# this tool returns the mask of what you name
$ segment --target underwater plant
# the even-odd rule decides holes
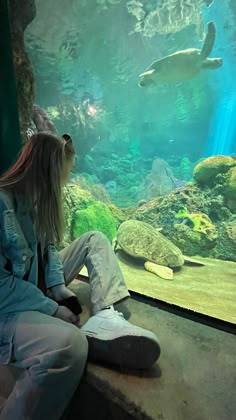
[[[180,219],[186,219],[191,223],[193,231],[198,232],[203,234],[207,234],[210,230],[214,229],[214,226],[210,219],[206,214],[202,213],[189,213],[186,207],[183,207],[175,216],[175,218]]]
[[[79,209],[74,212],[74,218],[72,224],[72,234],[73,238],[79,238],[82,234],[92,230],[97,230],[103,233],[110,241],[110,243],[115,236],[117,227],[116,222],[110,209],[103,202],[97,201],[92,203],[85,208]]]
[[[68,246],[73,240],[81,236],[81,235],[89,230],[97,230],[103,233],[111,242],[116,234],[116,229],[118,222],[108,205],[105,203],[96,199],[91,190],[89,191],[85,189],[81,188],[81,186],[75,183],[68,183],[64,190],[64,208],[66,224],[65,235],[62,247]]]
[[[184,157],[181,159],[180,168],[180,173],[181,179],[187,180],[191,179],[192,175],[192,167],[193,167],[192,163],[188,157]]]

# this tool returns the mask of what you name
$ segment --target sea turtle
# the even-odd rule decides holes
[[[124,222],[119,226],[115,240],[114,247],[115,251],[120,248],[129,255],[133,257],[145,260],[144,266],[146,270],[151,272],[165,279],[173,279],[173,268],[177,268],[182,266],[186,262],[193,265],[205,265],[202,263],[183,255],[180,249],[176,246],[168,239],[164,235],[160,233],[160,229],[156,229],[148,223],[131,219]]]
[[[201,70],[211,70],[216,69],[222,66],[223,62],[222,58],[208,58],[212,50],[214,43],[216,30],[213,22],[208,22],[208,31],[202,49],[188,49],[180,51],[153,62],[144,73],[140,75],[140,80],[139,84],[141,87],[153,84],[157,84],[159,82],[180,82],[194,78]]]

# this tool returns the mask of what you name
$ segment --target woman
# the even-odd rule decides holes
[[[23,369],[22,373],[6,403],[1,414],[0,419],[13,420],[40,420],[44,419],[59,420],[79,384],[86,362],[89,347],[89,354],[93,359],[133,368],[148,368],[158,359],[160,350],[156,336],[151,332],[132,325],[121,314],[114,310],[113,304],[130,296],[126,286],[111,246],[103,234],[93,231],[86,233],[58,254],[55,245],[63,238],[63,213],[62,190],[74,165],[75,152],[70,138],[67,134],[60,138],[48,133],[39,133],[31,137],[23,148],[16,162],[0,179],[0,364],[9,364]],[[94,314],[80,330],[78,326],[80,308],[76,296],[66,287],[77,275],[84,264],[87,268],[91,287],[91,301]]]

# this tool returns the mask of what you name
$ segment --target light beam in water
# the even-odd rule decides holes
[[[206,153],[206,156],[217,155],[228,155],[232,154],[233,150],[233,145],[236,135],[236,93],[232,93],[231,95],[223,98],[216,106],[212,119],[209,131],[208,141]]]

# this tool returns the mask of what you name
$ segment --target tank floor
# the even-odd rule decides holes
[[[137,264],[137,260],[132,259],[120,251],[118,255],[119,264],[125,278],[129,290],[164,302],[202,314],[216,318],[236,325],[236,262],[219,260],[210,258],[197,257],[194,259],[204,264],[204,266],[191,266],[186,264],[178,271],[174,272],[173,280],[165,280],[152,273],[148,272],[143,268],[143,264]]]

